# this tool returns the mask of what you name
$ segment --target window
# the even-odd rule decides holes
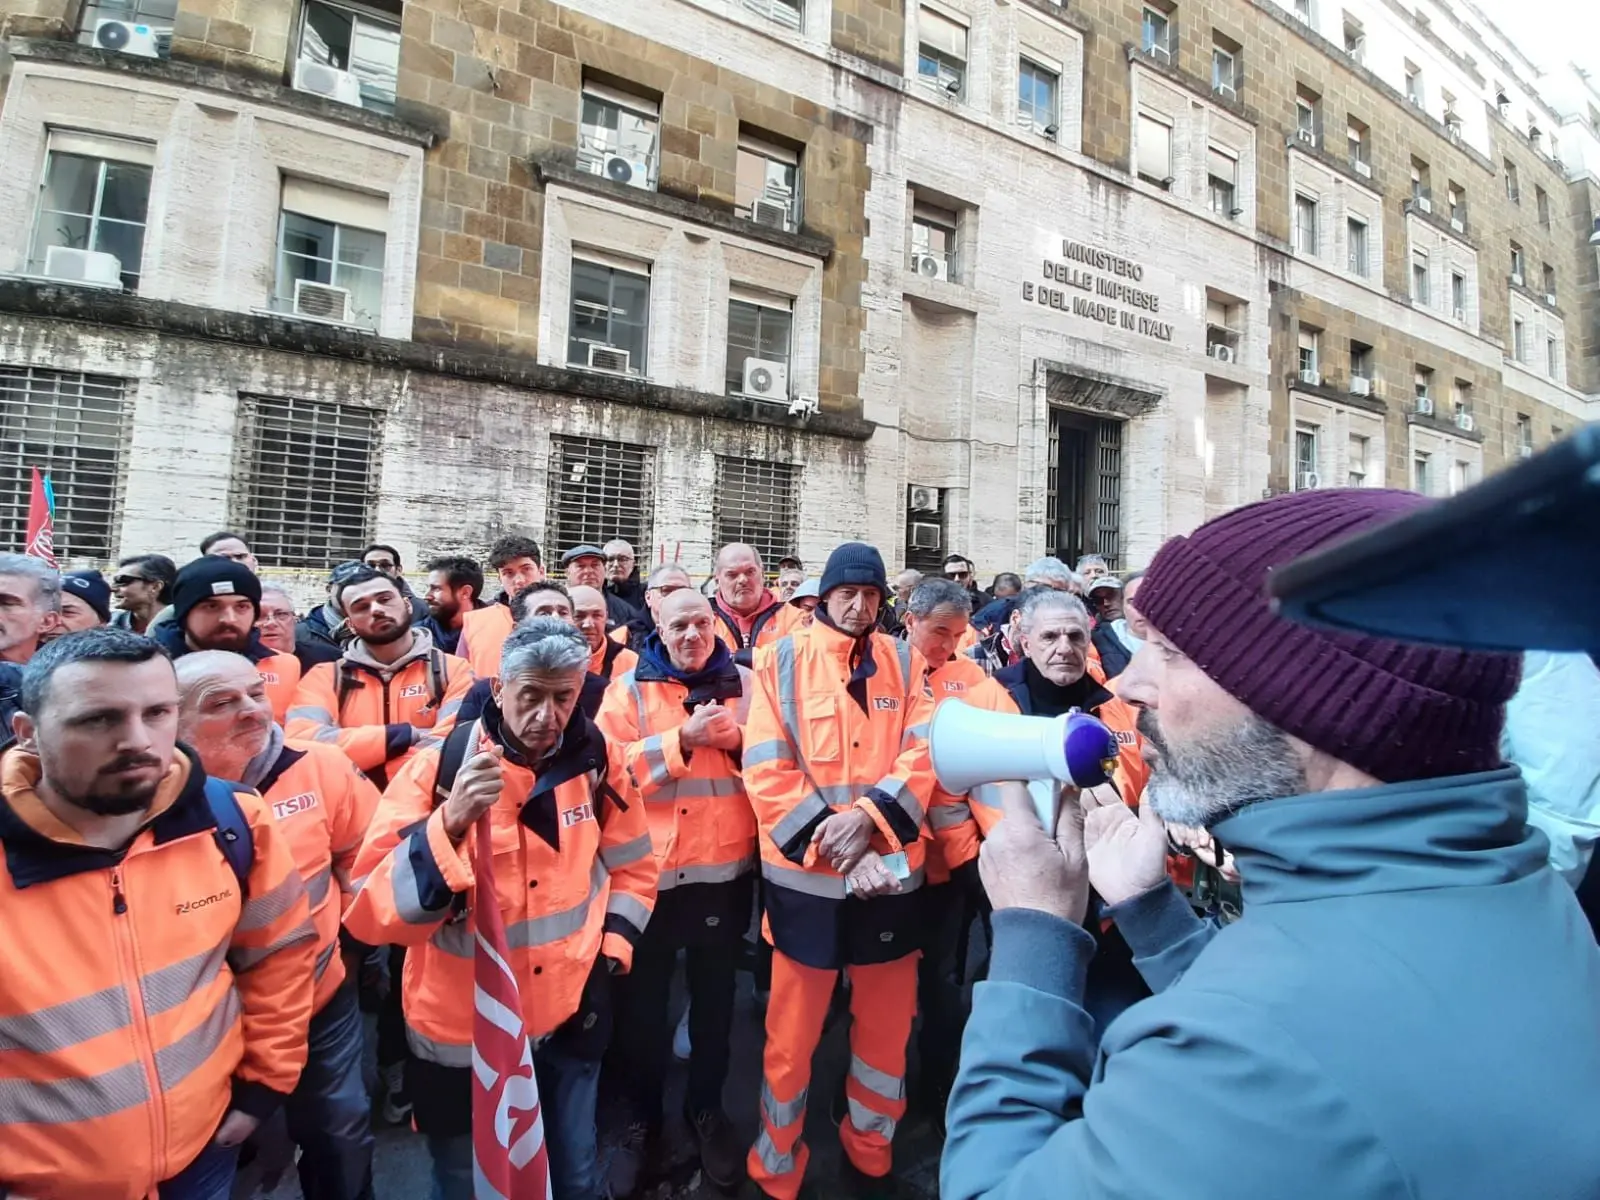
[[[802,0],[743,0],[744,7],[780,24],[796,29],[802,28]]]
[[[568,363],[574,365],[643,376],[647,373],[650,279],[645,269],[632,270],[575,258],[572,264]]]
[[[1472,411],[1472,388],[1469,382],[1458,379],[1451,384],[1451,414],[1459,424],[1463,415],[1470,419]]]
[[[1431,305],[1431,296],[1428,255],[1424,252],[1413,250],[1411,277],[1413,302],[1424,307]]]
[[[1466,220],[1464,194],[1458,186],[1453,183],[1447,187],[1447,199],[1448,215],[1453,228],[1459,232],[1464,232]]]
[[[1318,487],[1321,483],[1317,473],[1319,429],[1316,425],[1305,422],[1298,422],[1295,433],[1295,470],[1294,491],[1306,490]]]
[[[1370,437],[1352,434],[1349,439],[1347,477],[1346,486],[1356,488],[1367,486],[1366,481],[1369,473],[1370,451]]]
[[[1307,196],[1297,194],[1295,200],[1295,243],[1297,250],[1303,254],[1314,256],[1318,254],[1318,204],[1316,200]]]
[[[919,40],[918,74],[924,79],[937,85],[952,96],[960,97],[963,93],[966,68],[968,31],[966,27],[926,8],[920,8],[918,14]]]
[[[1353,340],[1350,343],[1350,371],[1353,379],[1359,378],[1370,382],[1373,378],[1373,355],[1372,346]]]
[[[960,222],[956,213],[914,200],[911,232],[910,269],[925,277],[953,282],[960,282],[957,234]]]
[[[737,159],[735,212],[760,224],[788,231],[798,228],[800,222],[799,157],[798,152],[740,133]]]
[[[1432,495],[1432,485],[1430,455],[1425,452],[1418,452],[1414,455],[1413,464],[1413,490],[1424,495]]]
[[[1211,146],[1208,150],[1208,186],[1210,207],[1214,213],[1229,220],[1235,220],[1239,214],[1239,207],[1237,203],[1237,186],[1238,162],[1231,154]]]
[[[1313,22],[1312,0],[1294,0],[1294,14],[1296,18],[1309,25]]]
[[[1546,362],[1547,374],[1554,379],[1560,375],[1560,357],[1558,340],[1554,337],[1548,337],[1546,344]]]
[[[1533,433],[1532,420],[1529,415],[1518,413],[1515,419],[1516,443],[1520,454],[1525,457],[1530,456],[1533,451]]]
[[[299,58],[351,73],[359,83],[362,107],[392,114],[395,106],[400,44],[399,21],[382,18],[361,9],[330,3],[326,0],[305,0],[301,22]]]
[[[59,558],[111,559],[116,549],[129,418],[123,380],[112,377],[0,364],[0,536],[7,550],[25,545],[33,466],[49,475],[55,496],[54,549]]]
[[[1454,495],[1467,489],[1471,482],[1470,476],[1471,468],[1470,463],[1462,460],[1456,460],[1451,465],[1451,473],[1449,485],[1449,494]]]
[[[289,176],[283,184],[278,263],[273,305],[276,310],[377,329],[381,318],[388,200]]]
[[[1412,199],[1421,203],[1425,211],[1431,211],[1431,170],[1428,163],[1414,156],[1411,161]]]
[[[1517,362],[1527,364],[1526,334],[1525,324],[1521,318],[1513,318],[1512,324],[1513,340],[1513,357]]]
[[[1415,371],[1414,378],[1414,392],[1417,400],[1427,400],[1431,398],[1434,372],[1429,368],[1418,366]]]
[[[1467,318],[1467,284],[1466,277],[1458,272],[1451,272],[1451,296],[1452,314],[1456,320],[1464,322]]]
[[[1347,222],[1348,245],[1348,268],[1351,273],[1364,278],[1369,275],[1368,236],[1368,227],[1365,222],[1351,217]]]
[[[128,291],[138,290],[155,148],[142,143],[51,131],[28,271],[39,275],[54,272],[68,278],[82,278],[92,267],[71,268],[63,259],[76,256],[51,255],[52,249],[67,249],[108,255],[116,260],[116,267],[104,259],[107,281],[115,276]]]
[[[1172,129],[1169,123],[1148,114],[1141,113],[1138,120],[1137,135],[1137,175],[1164,188],[1170,187],[1173,181],[1171,153]]]
[[[741,297],[736,293],[729,305],[726,371],[725,376],[726,394],[759,395],[763,398],[788,400],[790,390],[773,377],[770,392],[762,387],[765,377],[754,378],[750,390],[745,385],[747,360],[759,360],[780,365],[786,376],[791,356],[792,312],[788,301],[754,295]],[[768,378],[777,373],[770,368],[752,368],[752,374],[764,369]]]
[[[1365,36],[1363,24],[1346,12],[1343,23],[1343,47],[1346,54],[1358,64],[1363,63],[1365,54]]]
[[[904,561],[907,569],[934,575],[942,574],[948,505],[948,492],[944,489],[908,485],[904,545]],[[920,507],[912,502],[919,499],[924,506],[928,501],[917,494],[929,491],[933,493],[935,508]]]
[[[1207,354],[1218,358],[1217,347],[1222,346],[1236,355],[1238,349],[1241,305],[1229,299],[1208,292],[1206,307],[1206,324]]]
[[[1238,44],[1219,33],[1213,33],[1212,77],[1213,92],[1230,99],[1236,99],[1242,86],[1243,78],[1241,49]]]
[[[377,498],[380,473],[377,450],[381,435],[381,411],[363,406],[280,397],[243,396],[239,412],[240,459],[236,472],[236,506],[245,538],[263,566],[324,568],[328,562],[356,558],[372,536],[371,519]]]
[[[1114,569],[1120,564],[1123,445],[1123,420],[1097,417],[1050,405],[1047,437],[1045,530],[1047,552],[1071,562],[1084,553],[1101,553]]]
[[[1510,267],[1512,282],[1520,286],[1524,283],[1525,275],[1525,262],[1523,248],[1513,241],[1510,247]]]
[[[1359,175],[1370,177],[1371,171],[1368,155],[1368,126],[1353,118],[1347,118],[1347,143],[1350,162]]]
[[[1550,228],[1551,218],[1549,196],[1543,188],[1536,185],[1535,191],[1537,212],[1539,223],[1546,228]]]
[[[1306,88],[1302,87],[1296,90],[1296,135],[1301,141],[1314,145],[1320,145],[1320,97]]]
[[[1298,366],[1302,382],[1313,383],[1320,382],[1320,331],[1303,326],[1299,330],[1297,339],[1298,349]]]
[[[715,547],[738,541],[752,545],[765,563],[776,563],[781,556],[794,553],[797,546],[797,513],[801,467],[790,463],[716,455],[713,506],[713,530]]]
[[[619,183],[651,190],[656,186],[658,164],[657,145],[659,122],[659,109],[655,102],[591,81],[584,83],[580,113],[580,128],[577,161],[578,168]]]
[[[1171,20],[1169,14],[1153,7],[1145,6],[1143,10],[1142,27],[1142,48],[1144,52],[1161,61],[1171,63],[1173,56]]]
[[[1423,108],[1425,104],[1425,97],[1423,79],[1421,68],[1407,60],[1404,65],[1405,91],[1408,100],[1418,108]]]
[[[1053,139],[1059,131],[1058,104],[1058,74],[1023,57],[1019,66],[1019,94],[1018,123]]]
[[[95,32],[100,21],[113,20],[150,27],[155,37],[158,56],[165,57],[169,56],[178,0],[90,0],[83,7],[79,23],[79,42],[91,45],[95,44]]]
[[[1506,191],[1508,199],[1515,203],[1520,203],[1520,191],[1516,166],[1508,159],[1504,159],[1503,164],[1505,173]]]
[[[548,477],[546,546],[567,547],[583,544],[599,545],[618,537],[641,549],[641,558],[648,562],[649,548],[653,545],[654,475],[656,451],[650,447],[593,438],[552,435]]]
[[[1543,289],[1547,302],[1554,304],[1556,292],[1556,275],[1554,267],[1548,263],[1543,263],[1542,268],[1542,275]]]

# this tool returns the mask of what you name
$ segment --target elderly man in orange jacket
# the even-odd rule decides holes
[[[258,795],[208,775],[177,743],[179,700],[173,665],[150,639],[104,627],[69,635],[42,647],[24,670],[16,745],[0,759],[0,1046],[0,1193],[23,1197],[140,1200],[150,1195],[225,1200],[234,1177],[239,1144],[293,1092],[306,1060],[317,938],[290,845]]]
[[[759,824],[768,938],[774,947],[759,1134],[746,1162],[751,1177],[768,1197],[796,1200],[810,1153],[802,1138],[813,1057],[840,969],[848,971],[851,985],[851,1060],[846,1086],[848,1113],[840,1128],[846,1189],[871,1194],[890,1173],[893,1133],[905,1111],[906,1046],[915,1014],[927,806],[935,789],[926,738],[933,707],[924,661],[905,643],[874,631],[889,589],[879,551],[859,542],[835,548],[823,572],[814,623],[759,654],[744,751],[745,783]]]
[[[213,776],[240,781],[261,794],[288,842],[305,886],[318,939],[307,1066],[285,1106],[289,1136],[302,1149],[297,1165],[303,1193],[315,1200],[362,1200],[371,1196],[373,1140],[370,1125],[370,1102],[362,1078],[363,1031],[353,980],[348,980],[338,944],[342,912],[353,891],[353,866],[379,798],[377,790],[336,747],[312,742],[289,742],[274,722],[264,686],[249,660],[224,651],[189,654],[176,663],[180,695],[180,737],[199,755],[203,767]]]
[[[612,758],[648,814],[661,892],[627,984],[624,1017],[618,1029],[617,1060],[628,1064],[627,1088],[636,1122],[643,1127],[646,1168],[659,1153],[667,1065],[673,1032],[667,1011],[678,952],[685,950],[692,1048],[685,1115],[698,1143],[703,1170],[717,1188],[732,1188],[743,1175],[743,1149],[724,1113],[721,1098],[729,1062],[737,961],[753,905],[756,858],[756,824],[740,773],[748,676],[717,637],[709,601],[692,589],[682,589],[660,600],[657,630],[640,642],[637,665],[610,685],[596,723],[607,736]],[[611,1181],[616,1196],[630,1191],[613,1170]]]
[[[578,708],[590,651],[578,630],[554,618],[533,618],[505,640],[491,700],[477,720],[460,725],[442,745],[421,750],[396,776],[386,791],[356,865],[363,882],[346,916],[346,927],[363,942],[408,945],[402,1000],[410,1051],[407,1078],[417,1128],[428,1139],[436,1194],[444,1200],[472,1200],[471,1109],[474,935],[467,917],[470,906],[493,896],[502,910],[533,1053],[557,1200],[594,1200],[597,1194],[595,1113],[600,1059],[610,1035],[609,976],[626,971],[654,906],[658,873],[643,805],[625,799],[607,758],[605,739]],[[472,848],[483,815],[489,814],[495,864],[494,880],[475,878]]]

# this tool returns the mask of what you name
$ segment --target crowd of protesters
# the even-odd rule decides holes
[[[475,904],[495,897],[525,1011],[555,1200],[640,1195],[691,1156],[714,1188],[756,1196],[897,1196],[894,1134],[914,1107],[946,1138],[941,1193],[952,1200],[1064,1194],[1486,1197],[1600,1195],[1600,1146],[1588,1125],[1600,1087],[1600,956],[1574,897],[1600,829],[1600,673],[1585,655],[1504,656],[1408,647],[1293,628],[1270,611],[1260,585],[1273,565],[1410,508],[1404,494],[1328,492],[1252,505],[1167,544],[1145,572],[1114,573],[1104,557],[1041,558],[982,587],[969,558],[891,576],[877,548],[845,542],[817,568],[729,543],[701,581],[678,563],[648,564],[626,540],[562,547],[553,564],[529,536],[427,561],[412,583],[392,545],[329,566],[324,593],[303,613],[233,531],[208,536],[191,562],[133,554],[107,574],[0,554],[0,1199],[224,1200],[244,1163],[297,1170],[306,1200],[373,1196],[374,1124],[409,1125],[424,1139],[439,1200],[485,1196],[473,1141]],[[1045,830],[1019,781],[946,791],[929,760],[931,716],[950,701],[1016,716],[1096,715],[1117,739],[1113,782],[1061,798],[1059,826]],[[812,1060],[826,1027],[849,1014],[849,1067],[825,1104],[842,1148],[838,1179],[808,1177]],[[765,1032],[756,1112],[729,1115],[726,1098],[740,971],[752,974]],[[666,1104],[675,1056],[687,1062],[680,1126]]]

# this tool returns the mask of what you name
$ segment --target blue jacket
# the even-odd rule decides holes
[[[1510,1200],[1577,1200],[1600,1195],[1600,1139],[1594,1132],[1600,1089],[1600,953],[1568,887],[1548,866],[1544,834],[1526,828],[1524,789],[1514,767],[1490,773],[1272,800],[1248,807],[1213,827],[1219,840],[1234,851],[1244,882],[1244,916],[1220,931],[1198,921],[1171,883],[1110,910],[1156,995],[1130,1008],[1106,1029],[1097,1058],[1081,996],[1093,939],[1082,929],[1037,911],[997,911],[989,982],[978,985],[950,1105],[940,1193],[942,1200],[1116,1197],[1120,1200]]]

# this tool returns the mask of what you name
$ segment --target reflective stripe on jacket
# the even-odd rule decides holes
[[[380,797],[377,790],[337,747],[311,742],[288,742],[258,788],[288,842],[303,881],[318,940],[313,1011],[320,1011],[345,979],[338,938],[343,909],[354,891],[353,872],[356,858]]]
[[[929,813],[928,879],[931,884],[948,880],[949,872],[977,859],[980,843],[980,831],[968,795],[953,795],[936,784]],[[930,672],[929,681],[936,707],[949,700],[959,700],[976,708],[1016,715],[1017,706],[1003,687],[987,675],[976,662],[958,652],[957,657]]]
[[[230,1107],[266,1117],[294,1089],[306,1060],[316,936],[290,847],[255,793],[235,793],[251,831],[254,859],[244,887],[220,849],[200,767],[181,751],[157,791],[149,821],[121,853],[89,846],[44,806],[35,790],[40,768],[35,756],[13,748],[0,761],[0,963],[0,1184],[17,1196],[138,1200],[186,1167],[205,1148]]]
[[[754,870],[756,862],[756,822],[742,781],[737,753],[707,746],[685,750],[680,739],[681,728],[690,715],[684,704],[689,689],[677,681],[655,680],[640,682],[631,670],[609,686],[596,723],[606,737],[614,775],[627,783],[625,795],[640,799],[649,824],[662,892],[684,885],[729,883]],[[747,711],[750,676],[741,669],[747,698],[726,706],[741,720]]]
[[[356,766],[376,776],[375,782],[384,783],[383,771],[410,757],[419,745],[443,739],[453,727],[463,698],[475,679],[466,660],[434,650],[425,631],[413,631],[417,641],[412,652],[392,667],[381,667],[366,659],[361,642],[352,643],[341,662],[317,665],[300,684],[285,730],[289,738],[338,745]],[[431,659],[437,653],[441,665],[437,671]]]
[[[579,714],[542,778],[507,755],[502,764],[503,790],[491,810],[497,889],[530,1036],[540,1037],[553,1031],[577,1011],[596,956],[603,954],[628,967],[655,901],[657,874],[644,807],[632,802],[625,810],[605,796],[600,785],[611,780],[603,738],[575,736],[574,729],[594,731]],[[436,798],[440,750],[426,748],[405,765],[386,789],[356,864],[361,885],[344,918],[350,932],[365,943],[409,946],[402,992],[408,1039],[418,1056],[450,1067],[471,1066],[474,937],[467,910],[473,899],[473,828],[458,846],[450,842]],[[553,847],[530,827],[524,807],[551,804],[559,846]],[[491,708],[474,727],[464,761],[495,744],[483,728]]]
[[[915,920],[915,905],[904,904],[923,883],[925,813],[935,785],[926,740],[933,707],[922,659],[906,643],[879,633],[868,634],[876,670],[865,682],[865,708],[848,690],[857,640],[816,621],[811,626],[782,639],[759,656],[745,738],[744,779],[757,819],[771,939],[778,949],[808,966],[835,967],[845,962],[890,961],[915,948],[899,940]],[[845,880],[817,857],[809,839],[824,818],[852,807],[868,812],[877,828],[871,845],[882,854],[905,851],[909,873],[900,894],[865,900],[850,898],[851,916],[841,923],[839,910],[846,902]],[[880,929],[881,945],[872,946],[873,910],[892,927]]]
[[[509,605],[499,602],[462,614],[463,620],[457,653],[468,661],[477,677],[483,679],[497,678],[499,674],[501,653],[504,642],[514,628],[514,624]]]

